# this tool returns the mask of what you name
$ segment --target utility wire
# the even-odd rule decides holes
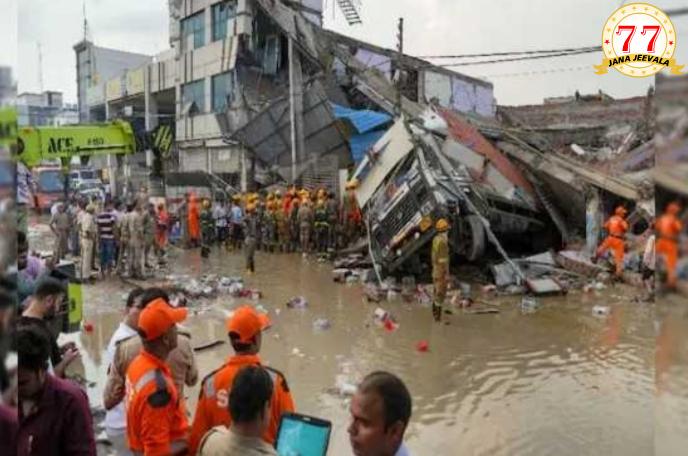
[[[601,46],[594,48],[572,52],[565,52],[554,54],[537,55],[491,60],[486,60],[470,62],[465,62],[446,64],[438,64],[440,65],[429,64],[426,66],[430,67],[434,67],[432,66],[448,68],[453,67],[477,65],[494,64],[509,62],[532,60],[577,55],[601,51]]]
[[[588,47],[566,48],[543,50],[515,51],[506,52],[484,53],[471,54],[449,55],[420,56],[417,58],[426,59],[459,59],[481,57],[490,57],[522,55],[539,54],[545,54],[570,52],[585,51],[593,49],[595,50],[599,50],[601,46],[586,46]]]
[[[507,62],[522,61],[541,59],[560,57],[597,52],[601,51],[601,46],[598,47],[582,48],[569,52],[563,52],[552,54],[534,55],[530,55],[518,57],[501,59],[486,60],[467,62],[462,62],[443,64],[436,64],[428,62],[415,67],[419,68],[430,68],[434,67],[445,68],[476,65],[495,64]],[[370,65],[368,68],[374,68],[389,64],[394,59],[386,59],[374,65]]]
[[[592,66],[588,65],[584,65],[580,66],[572,67],[539,70],[535,70],[524,72],[508,73],[490,74],[477,76],[482,79],[499,78],[504,78],[515,77],[528,76],[538,74],[556,73],[565,72],[572,72],[590,70]]]

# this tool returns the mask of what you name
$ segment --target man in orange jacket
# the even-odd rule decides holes
[[[629,226],[625,218],[627,211],[624,206],[618,206],[615,211],[614,215],[608,219],[604,226],[608,233],[607,237],[599,247],[596,253],[597,260],[609,250],[612,250],[616,268],[616,276],[621,278],[624,268],[625,244],[625,237],[628,230]]]
[[[236,355],[230,357],[224,365],[210,374],[203,380],[191,431],[190,446],[190,454],[195,454],[204,435],[215,426],[224,425],[229,427],[231,420],[229,409],[229,397],[232,383],[236,375],[243,367],[251,365],[262,365],[258,355],[262,340],[262,331],[270,325],[268,317],[249,306],[241,306],[226,322],[229,338]],[[294,403],[285,378],[280,372],[270,367],[262,366],[269,371],[274,386],[270,406],[270,423],[263,437],[266,442],[271,444],[275,442],[280,419],[283,413],[294,411]]]
[[[656,225],[657,236],[656,249],[657,254],[664,259],[667,273],[667,287],[676,288],[677,277],[676,270],[677,266],[679,249],[678,242],[683,226],[679,218],[681,207],[678,202],[671,202],[666,208],[664,214],[657,220]]]
[[[127,370],[126,381],[127,437],[129,447],[135,455],[153,456],[182,455],[186,454],[188,447],[188,425],[183,403],[175,386],[171,372],[166,360],[171,351],[177,347],[177,324],[185,320],[187,313],[186,308],[174,308],[162,298],[157,298],[146,306],[139,316],[138,330],[143,346],[141,353],[134,359]]]

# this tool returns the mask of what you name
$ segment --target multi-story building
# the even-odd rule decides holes
[[[16,95],[16,86],[12,75],[12,71],[11,67],[5,66],[0,66],[0,106],[8,105],[14,102],[14,98]]]
[[[264,0],[179,0],[170,2],[170,49],[135,68],[112,76],[96,96],[90,68],[83,60],[81,43],[77,47],[80,112],[84,113],[99,110],[112,117],[143,119],[143,127],[150,132],[161,120],[175,126],[176,147],[173,158],[165,163],[175,171],[188,172],[200,171],[233,176],[244,183],[251,159],[258,159],[261,167],[276,170],[286,177],[292,141],[298,145],[297,160],[308,163],[310,157],[339,156],[333,161],[339,169],[351,165],[345,133],[334,117],[332,103],[359,110],[363,108],[396,113],[394,81],[401,81],[403,96],[413,103],[435,103],[475,115],[494,116],[496,105],[490,83],[434,66],[427,62],[327,31],[321,27],[323,0],[276,1]],[[365,75],[385,86],[383,100],[380,90],[371,89]],[[258,140],[255,132],[267,129],[274,132]],[[292,132],[290,105],[296,105]],[[140,163],[144,169],[150,166],[150,157]],[[290,78],[295,89],[290,94]]]
[[[18,96],[16,101],[18,118],[18,124],[21,126],[27,125],[38,126],[58,126],[62,125],[75,124],[79,122],[79,116],[77,104],[63,103],[63,92],[51,91],[45,91],[42,93],[23,93]]]
[[[128,70],[134,69],[146,64],[152,60],[151,56],[95,46],[91,41],[83,40],[74,46],[77,62],[77,93],[79,109],[79,121],[83,123],[101,121],[106,119],[105,104],[105,90],[107,81],[120,77]]]

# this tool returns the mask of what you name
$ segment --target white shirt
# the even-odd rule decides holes
[[[643,257],[643,263],[649,270],[655,271],[655,234],[652,234],[647,240]]]
[[[111,434],[123,433],[126,429],[126,411],[123,401],[107,412],[104,423],[107,432]],[[114,358],[116,348],[116,344],[120,341],[138,334],[135,330],[123,322],[121,322],[112,337],[108,345],[105,356],[105,365],[109,368]]]
[[[403,443],[401,445],[395,454],[395,456],[410,456],[410,453]]]
[[[18,204],[28,204],[30,200],[32,191],[33,179],[30,171],[22,162],[18,162],[16,171],[17,175],[17,180],[16,199]]]

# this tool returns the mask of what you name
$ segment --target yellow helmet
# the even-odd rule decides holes
[[[358,179],[354,178],[347,183],[346,188],[348,190],[353,190],[359,187],[359,183]]]
[[[447,220],[443,218],[437,221],[436,226],[436,230],[440,232],[444,232],[449,230],[449,224]]]
[[[210,206],[210,201],[206,199],[205,199],[202,204],[204,208],[209,208]]]

